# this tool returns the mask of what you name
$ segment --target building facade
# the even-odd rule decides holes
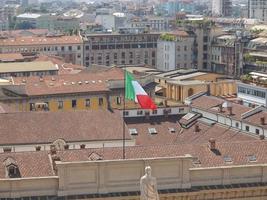
[[[41,53],[47,55],[53,55],[62,57],[66,63],[71,63],[81,65],[83,65],[83,42],[81,36],[60,36],[62,35],[56,36],[42,36],[41,37],[35,36],[31,36],[9,37],[2,37],[0,40],[0,53],[25,53],[23,54],[32,53]]]
[[[212,12],[213,16],[215,16],[228,17],[232,15],[232,1],[230,0],[212,0]]]
[[[259,19],[263,21],[267,21],[267,5],[265,1],[257,0],[249,0],[248,2],[249,18],[254,18]]]
[[[229,76],[238,77],[243,73],[243,53],[244,45],[240,39],[234,35],[223,35],[218,37],[214,37],[211,48],[212,53],[211,56],[211,63],[212,71],[216,72],[217,73],[221,73]]]
[[[139,34],[91,34],[84,36],[84,62],[85,66],[89,67],[94,64],[110,66],[115,65],[121,66],[130,65],[142,65],[146,64],[155,67],[156,65],[156,59],[157,41],[160,34],[148,33],[141,33]]]
[[[159,38],[157,46],[157,69],[163,71],[168,71],[182,68],[187,69],[195,68],[193,59],[194,57],[193,53],[194,39],[194,35],[191,35],[184,31],[176,31],[176,32],[168,34],[164,34]]]

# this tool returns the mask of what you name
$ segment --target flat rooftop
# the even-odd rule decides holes
[[[54,64],[50,61],[36,61],[32,62],[18,62],[4,63],[0,63],[0,73],[24,72],[45,71],[56,71],[58,70],[58,66]]]

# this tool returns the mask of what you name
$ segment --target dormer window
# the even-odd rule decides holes
[[[20,172],[15,160],[13,158],[9,157],[4,161],[4,163],[6,170],[6,177],[9,178],[19,178],[20,176]]]
[[[17,166],[13,165],[12,165],[10,166],[9,166],[7,170],[8,170],[8,177],[13,178],[19,177],[18,176],[18,170]]]

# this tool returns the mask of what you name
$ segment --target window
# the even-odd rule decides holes
[[[99,106],[102,106],[103,104],[103,98],[99,98]]]
[[[30,103],[30,111],[34,111],[35,109],[35,104],[34,103]]]
[[[80,50],[81,48],[81,46],[77,46],[77,50]]]
[[[64,46],[61,46],[61,51],[64,51],[65,50]]]
[[[121,103],[121,97],[117,97],[116,100],[117,105],[120,105]]]
[[[245,128],[247,132],[250,130],[249,126],[246,126]]]
[[[157,114],[157,110],[153,110],[152,113],[153,114]]]
[[[141,110],[137,110],[137,115],[142,115],[143,113],[143,111]]]
[[[260,132],[259,129],[255,129],[255,132],[258,136]]]
[[[85,49],[88,50],[91,48],[88,46],[86,46]]]
[[[72,100],[72,108],[76,108],[77,106],[77,101],[76,100]]]
[[[129,112],[127,111],[123,111],[123,116],[128,116],[129,114]]]
[[[237,128],[239,127],[239,123],[237,121],[235,124],[236,129]]]
[[[63,107],[63,101],[58,101],[58,109],[62,109]]]
[[[85,105],[86,107],[90,107],[90,99],[86,99],[85,101]]]

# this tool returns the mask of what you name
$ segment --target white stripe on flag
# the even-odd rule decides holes
[[[135,102],[138,103],[137,96],[138,95],[147,95],[147,94],[140,84],[136,81],[132,81],[132,83],[135,93]]]

